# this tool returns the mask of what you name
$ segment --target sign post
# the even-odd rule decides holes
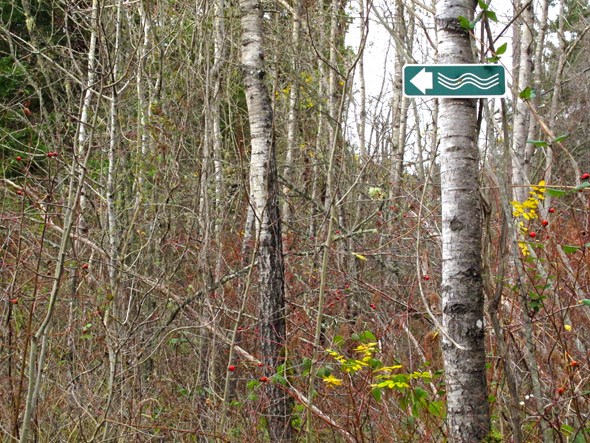
[[[490,64],[447,64],[445,65],[404,65],[403,70],[403,92],[406,97],[431,97],[464,98],[489,98],[505,96],[507,91],[505,69],[502,65]]]

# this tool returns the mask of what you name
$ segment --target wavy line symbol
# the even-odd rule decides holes
[[[466,73],[456,78],[451,78],[439,73],[438,76],[438,83],[445,88],[452,90],[456,90],[467,85],[472,85],[481,90],[487,90],[499,85],[499,74],[497,73],[486,78],[480,77],[472,73]]]

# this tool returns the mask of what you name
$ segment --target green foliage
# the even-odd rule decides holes
[[[548,144],[546,141],[538,140],[527,140],[528,145],[529,144],[532,144],[537,147],[543,148],[548,146]]]
[[[562,135],[555,137],[552,141],[552,143],[558,143],[564,140],[569,137],[569,134],[562,134]]]
[[[565,245],[561,245],[563,251],[567,254],[571,254],[576,252],[580,250],[582,248],[579,246]]]
[[[504,440],[502,435],[499,431],[495,430],[491,430],[487,436],[482,440],[482,443],[502,443]]]
[[[406,372],[402,371],[403,366],[399,364],[387,365],[378,358],[379,351],[377,339],[370,330],[351,336],[351,341],[358,345],[352,349],[355,355],[350,357],[346,356],[339,351],[329,349],[325,350],[339,365],[339,371],[350,376],[354,385],[356,380],[364,380],[368,382],[367,388],[374,401],[381,402],[387,392],[396,393],[395,397],[402,409],[410,410],[413,418],[422,418],[424,413],[442,420],[446,415],[444,402],[440,399],[432,399],[428,389],[421,386],[427,386],[442,375],[442,370],[433,374],[429,371],[420,371]],[[344,379],[335,377],[336,371],[319,370],[317,375],[329,386],[333,388],[343,385]]]
[[[567,195],[568,193],[567,191],[556,189],[551,188],[547,188],[547,192],[546,190],[547,195],[554,197],[563,197]]]
[[[505,43],[496,49],[495,54],[493,57],[487,59],[488,62],[493,63],[497,63],[500,59],[500,55],[504,54],[506,52],[507,48],[507,43]]]
[[[526,88],[522,90],[519,94],[519,97],[524,100],[528,100],[532,99],[536,97],[536,92],[529,86],[526,87]]]
[[[472,31],[475,27],[477,21],[471,21],[465,17],[464,16],[460,16],[459,15],[458,20],[462,28],[468,31]]]

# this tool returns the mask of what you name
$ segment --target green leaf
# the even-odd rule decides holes
[[[486,10],[489,8],[489,5],[487,4],[482,0],[478,0],[478,4],[481,9],[485,11]]]
[[[375,336],[372,332],[367,330],[360,333],[359,336],[358,340],[362,342],[363,343],[376,342],[377,340]]]
[[[340,345],[344,342],[344,337],[340,335],[336,335],[333,339],[333,341],[334,347],[338,347]]]
[[[577,191],[582,190],[586,188],[590,187],[590,182],[585,182],[574,188],[574,191]]]
[[[581,302],[583,304],[586,306],[590,306],[590,299],[582,299]]]
[[[507,49],[507,43],[505,43],[496,49],[495,54],[497,55],[501,55],[505,53]]]
[[[551,188],[547,188],[546,190],[546,194],[553,197],[564,197],[568,192],[564,190],[555,189]]]
[[[327,377],[331,375],[332,371],[330,367],[326,366],[321,368],[317,371],[317,376],[321,378],[323,378]]]
[[[569,137],[569,134],[563,134],[559,136],[558,136],[552,140],[552,143],[556,143],[560,142],[564,140],[568,137]]]
[[[470,20],[463,16],[459,16],[458,19],[460,24],[462,28],[469,31],[469,30],[473,30],[475,26],[475,23],[472,23]]]
[[[380,402],[382,398],[382,389],[377,387],[371,390],[371,393],[376,402]]]
[[[428,395],[427,391],[419,387],[416,387],[413,391],[414,396],[415,400],[419,401],[427,397]]]
[[[491,10],[489,10],[485,12],[485,14],[488,20],[490,20],[494,22],[498,22],[498,20],[497,16],[495,12]]]
[[[574,433],[574,428],[571,426],[566,424],[562,424],[561,427],[561,431],[568,436]]]
[[[536,94],[534,90],[529,86],[527,86],[524,90],[520,92],[519,97],[524,100],[528,100],[536,97]]]
[[[247,390],[251,391],[253,390],[260,385],[260,382],[257,380],[249,380],[247,384]]]
[[[443,418],[444,418],[444,403],[441,401],[435,401],[429,403],[427,408],[429,413],[436,417]]]
[[[541,140],[527,140],[527,143],[532,144],[538,147],[547,147],[548,145],[549,144],[545,141]]]
[[[575,253],[576,252],[582,248],[578,246],[564,245],[562,245],[562,250],[567,254]]]
[[[281,375],[279,374],[274,374],[271,378],[272,382],[285,386],[287,385],[287,379]]]
[[[377,369],[378,369],[384,366],[382,362],[378,359],[372,358],[370,358],[368,364],[369,362],[369,367],[374,370]]]

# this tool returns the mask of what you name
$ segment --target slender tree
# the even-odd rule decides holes
[[[241,59],[249,119],[251,142],[250,187],[250,200],[255,217],[258,252],[260,333],[262,358],[267,378],[275,374],[285,359],[285,342],[286,336],[284,288],[284,269],[278,196],[278,185],[273,128],[273,112],[269,92],[264,81],[265,77],[262,8],[260,0],[242,0],[240,3],[242,15],[242,52]],[[267,404],[265,412],[271,442],[289,441],[291,436],[289,413],[290,407],[290,398],[280,386],[274,383],[266,383]]]
[[[527,149],[527,142],[526,144],[530,116],[527,103],[523,99],[517,98],[514,119],[513,144],[512,153],[513,157],[512,162],[512,177],[514,188],[513,194],[515,199],[522,202],[528,198],[528,189],[526,185],[528,182],[528,172],[530,168],[530,160],[531,151]],[[532,67],[533,37],[534,21],[533,2],[522,2],[522,21],[520,33],[520,38],[517,93],[518,95],[528,87],[532,87]]]
[[[440,105],[439,126],[441,158],[442,250],[442,301],[443,311],[442,322],[444,330],[442,345],[447,394],[447,415],[450,442],[479,442],[488,434],[490,427],[489,407],[487,397],[485,357],[483,300],[481,266],[481,216],[479,182],[479,154],[477,144],[476,112],[475,101],[471,99],[442,99]],[[442,0],[436,20],[439,31],[438,38],[440,62],[444,64],[461,63],[473,63],[473,58],[469,33],[460,24],[457,16],[474,17],[474,2],[467,0],[456,1]]]

